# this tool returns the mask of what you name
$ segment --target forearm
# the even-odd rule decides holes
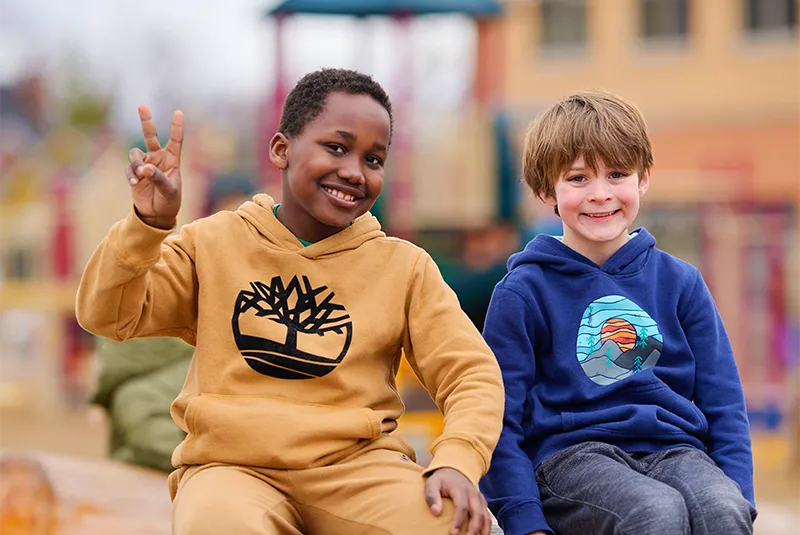
[[[430,469],[449,467],[459,471],[475,484],[488,468],[492,452],[500,435],[503,411],[504,393],[501,374],[495,357],[473,324],[461,309],[457,298],[442,278],[436,266],[427,254],[422,253],[418,259],[410,291],[408,310],[408,329],[404,347],[408,360],[445,417],[444,433],[432,446],[433,456]]]
[[[724,325],[708,288],[698,273],[692,293],[685,300],[686,304],[681,321],[696,362],[694,397],[693,401],[706,417],[709,430],[705,441],[709,455],[726,474],[740,485],[743,494],[754,506],[753,467],[749,424],[742,385],[733,353]]]
[[[171,232],[147,226],[131,211],[127,218],[115,224],[93,254],[83,273],[76,297],[76,317],[83,328],[90,332],[117,341],[137,336],[178,336],[189,325],[190,309],[193,276],[191,263],[175,250],[163,251],[162,243]],[[155,294],[160,297],[156,303]],[[165,253],[171,258],[165,259]]]
[[[485,474],[489,467],[491,456],[500,434],[503,414],[503,387],[498,368],[491,354],[487,352],[488,359],[475,358],[470,366],[462,373],[453,373],[459,377],[455,385],[442,384],[439,389],[450,391],[442,404],[445,423],[443,433],[431,446],[433,457],[428,471],[443,467],[450,467],[460,471],[474,484]],[[452,358],[457,362],[459,358]]]
[[[730,397],[741,397],[741,402],[710,407],[706,405],[702,407],[709,422],[709,431],[707,443],[709,455],[728,477],[734,480],[740,487],[745,498],[755,506],[753,475],[753,462],[750,433],[744,400],[740,388],[732,386],[733,393]]]
[[[524,448],[527,425],[532,422],[528,401],[536,375],[536,364],[533,326],[542,323],[538,309],[518,292],[510,289],[501,284],[495,290],[487,313],[484,331],[484,337],[496,356],[501,369],[505,390],[505,405],[502,433],[494,453],[489,471],[481,482],[481,489],[486,497],[490,507],[507,535],[527,535],[531,533],[552,533],[544,515],[534,465],[528,453]]]
[[[552,533],[544,515],[534,467],[530,459],[519,445],[521,434],[514,431],[515,426],[507,424],[500,439],[488,473],[480,482],[480,488],[487,500],[490,509],[507,534],[525,535],[532,532],[543,532]]]

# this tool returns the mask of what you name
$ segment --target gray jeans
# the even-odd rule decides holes
[[[678,447],[651,454],[629,454],[614,446],[596,442],[587,442],[570,447],[547,458],[536,470],[545,517],[557,535],[727,535],[752,534],[756,511],[743,496],[737,484],[725,475],[705,453],[690,447]]]

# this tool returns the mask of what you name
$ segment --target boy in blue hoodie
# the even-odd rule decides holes
[[[643,228],[629,232],[649,183],[653,157],[644,119],[635,107],[612,94],[582,91],[568,96],[541,114],[532,124],[525,139],[523,177],[532,191],[553,208],[563,221],[563,237],[539,235],[509,260],[507,276],[497,285],[486,318],[484,336],[499,360],[505,384],[506,400],[503,432],[481,488],[506,535],[545,534],[571,535],[602,534],[752,534],[755,515],[752,454],[743,391],[729,340],[710,293],[698,269],[656,248],[654,238]]]

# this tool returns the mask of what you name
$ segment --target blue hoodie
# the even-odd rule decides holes
[[[738,483],[745,498],[754,504],[752,459],[749,429],[742,387],[728,337],[709,290],[696,268],[654,247],[655,239],[643,227],[600,267],[551,236],[539,235],[508,261],[509,274],[496,286],[487,315],[484,335],[502,367],[506,396],[504,427],[487,475],[481,480],[481,488],[506,535],[524,535],[537,530],[550,531],[542,510],[534,469],[549,455],[580,442],[600,441],[630,452],[654,452],[678,446],[691,446],[707,452],[725,474]]]

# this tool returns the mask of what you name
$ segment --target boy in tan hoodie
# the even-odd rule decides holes
[[[174,534],[351,535],[355,534],[442,535],[448,533],[489,534],[491,517],[475,484],[486,471],[501,428],[504,398],[500,371],[491,352],[464,313],[427,252],[409,243],[386,235],[369,211],[381,190],[392,129],[391,105],[385,91],[368,76],[349,70],[325,69],[304,76],[286,99],[278,131],[270,141],[270,159],[282,174],[282,204],[261,193],[239,207],[186,225],[173,235],[181,202],[180,159],[184,116],[174,113],[169,142],[161,147],[148,107],[139,107],[147,153],[132,149],[126,174],[135,204],[127,217],[113,226],[88,263],[77,295],[77,318],[86,330],[115,340],[156,336],[176,336],[197,347],[183,389],[171,408],[173,419],[188,435],[174,453],[170,484]],[[404,408],[394,382],[402,351],[445,416],[444,433],[432,446],[433,459],[427,470],[414,463],[414,449],[393,433]]]

